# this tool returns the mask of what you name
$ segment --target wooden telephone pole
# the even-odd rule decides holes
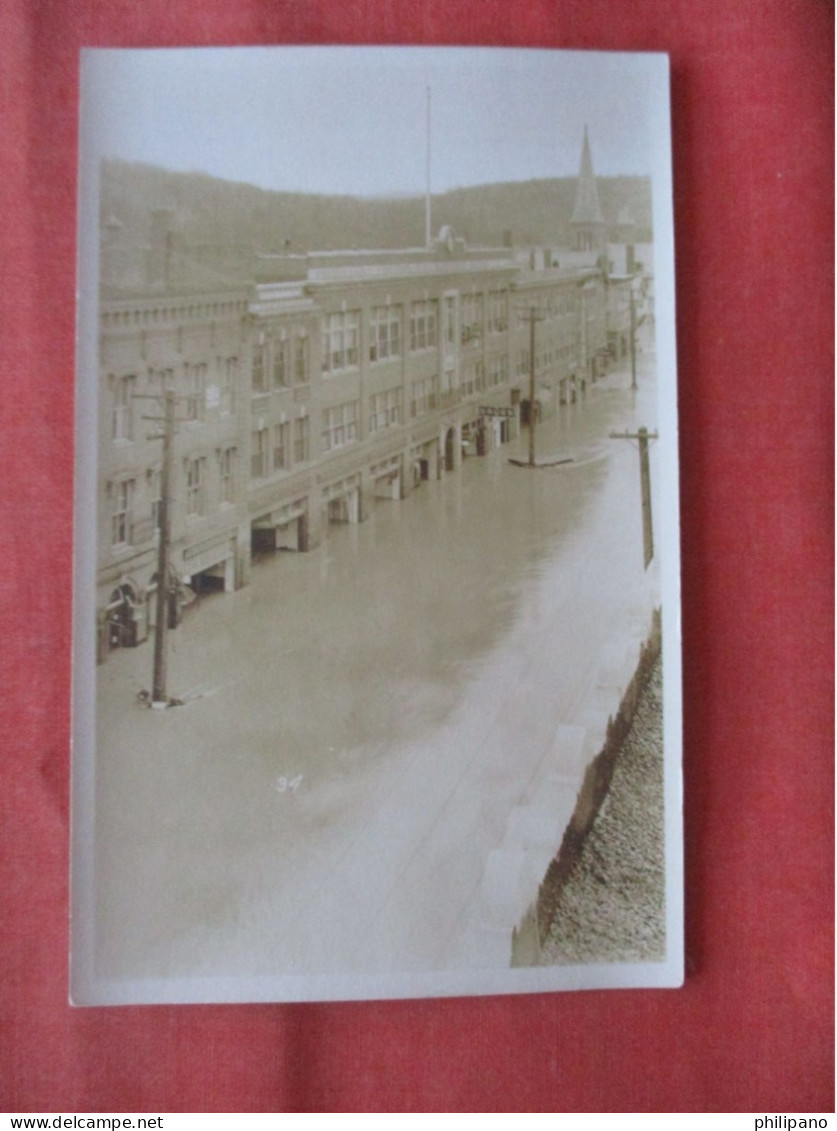
[[[163,440],[159,511],[158,515],[159,535],[157,562],[156,621],[154,638],[151,707],[159,709],[167,707],[170,703],[166,691],[166,672],[170,562],[172,473],[175,429],[178,419],[175,415],[177,397],[174,391],[166,390],[163,395],[164,416],[144,415],[142,419],[162,423],[163,431],[148,438]],[[160,396],[137,395],[136,399],[148,399],[159,403]]]
[[[610,432],[610,438],[618,439],[637,440],[639,454],[644,556],[644,567],[647,569],[654,555],[649,449],[649,441],[658,439],[658,432],[649,433],[646,427],[640,427],[636,433],[622,432],[623,433]]]
[[[536,335],[535,330],[536,322],[542,321],[544,317],[534,305],[526,310],[519,313],[529,321],[530,333],[530,351],[529,412],[528,416],[529,434],[528,466],[535,467],[535,429],[536,425],[535,382],[536,371],[535,354]]]

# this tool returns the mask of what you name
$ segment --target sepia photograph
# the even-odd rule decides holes
[[[674,270],[668,58],[664,55],[463,48],[86,49],[81,78],[76,450],[71,992],[74,1004],[335,1000],[679,986],[683,978],[680,595]]]

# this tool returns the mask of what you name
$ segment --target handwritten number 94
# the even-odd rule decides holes
[[[292,778],[281,776],[276,779],[275,788],[277,792],[282,793],[289,791],[295,794],[303,780],[303,775],[298,775]]]

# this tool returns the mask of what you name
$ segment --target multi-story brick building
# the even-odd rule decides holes
[[[237,288],[196,292],[182,286],[172,291],[149,288],[143,293],[113,297],[103,294],[100,309],[100,372],[98,438],[98,595],[100,656],[110,645],[139,643],[148,633],[157,581],[157,544],[162,480],[162,394],[167,387],[177,390],[177,434],[170,495],[173,554],[179,576],[213,578],[228,591],[245,582],[249,563],[249,534],[242,443],[250,403],[241,390],[249,341],[248,292]]]

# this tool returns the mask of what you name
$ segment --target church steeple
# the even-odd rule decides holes
[[[575,205],[571,219],[571,224],[574,231],[574,245],[577,250],[603,250],[605,242],[605,223],[598,196],[590,148],[587,127],[585,126]]]

